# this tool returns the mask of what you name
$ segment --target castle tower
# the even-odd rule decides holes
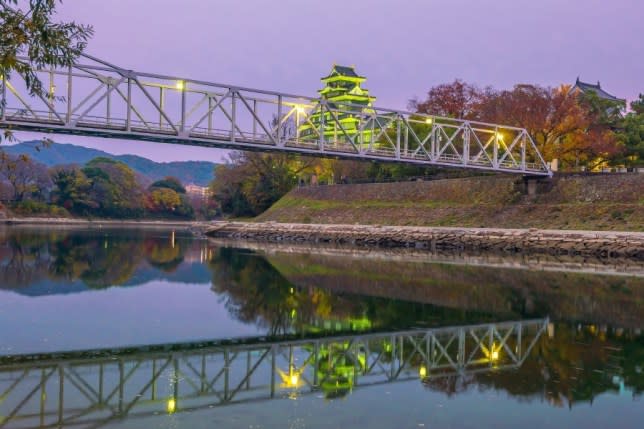
[[[329,141],[336,141],[344,135],[345,131],[350,137],[358,133],[360,118],[375,101],[375,97],[369,95],[369,91],[361,86],[367,78],[356,74],[354,67],[334,65],[330,73],[321,79],[324,86],[319,92],[321,98],[327,100],[330,108],[340,110],[334,113],[337,119],[337,123],[329,112],[324,112],[324,140]],[[301,138],[317,138],[321,130],[322,119],[319,111],[310,115],[309,121],[299,127],[299,134]],[[370,133],[366,130],[361,137],[367,140],[370,138]],[[339,121],[342,130],[338,125]]]

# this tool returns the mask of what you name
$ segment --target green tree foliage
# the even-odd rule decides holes
[[[150,189],[157,188],[165,188],[170,189],[180,194],[186,194],[186,189],[177,178],[168,176],[161,180],[156,181],[150,185]]]
[[[194,209],[188,198],[184,187],[179,180],[173,177],[167,177],[163,179],[155,182],[149,187],[145,202],[146,209],[151,215],[170,217],[194,218]]]
[[[144,192],[134,172],[124,163],[105,158],[95,158],[86,164],[85,168],[69,167],[64,167],[52,170],[52,177],[55,187],[52,193],[52,202],[61,205],[73,213],[79,215],[88,215],[100,217],[135,218],[143,216],[143,198]]]
[[[143,190],[133,170],[124,163],[106,158],[99,157],[88,162],[82,170],[91,183],[89,190],[90,198],[98,204],[95,215],[109,217],[124,217],[135,218],[143,215]]]
[[[92,200],[89,195],[89,190],[91,186],[91,182],[83,172],[77,167],[72,166],[70,167],[63,167],[53,168],[50,172],[54,188],[52,192],[51,199],[52,203],[62,206],[70,212],[76,214],[87,214],[98,208],[98,203]]]
[[[304,158],[286,154],[271,153],[265,154],[238,152],[233,152],[229,157],[229,162],[216,167],[215,178],[211,185],[212,196],[220,205],[223,212],[237,216],[254,216],[264,211],[296,185],[300,174],[314,171],[317,160],[309,158]]]
[[[617,132],[617,136],[623,146],[623,152],[621,160],[625,165],[631,167],[644,166],[644,94],[640,94],[638,100],[631,102],[631,112],[625,115]]]
[[[34,70],[50,66],[70,66],[80,56],[93,32],[92,27],[71,22],[57,22],[53,20],[59,0],[31,0],[27,1],[9,0],[2,0],[0,4],[0,75],[9,76],[13,73],[18,73],[24,80],[31,95],[43,95],[43,89],[42,84]],[[5,130],[4,137],[11,138],[10,130]],[[26,10],[22,10],[21,5],[26,6]]]

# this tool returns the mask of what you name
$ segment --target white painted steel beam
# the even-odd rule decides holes
[[[527,131],[522,128],[433,116],[391,109],[329,103],[324,100],[271,91],[253,89],[191,79],[127,70],[85,54],[82,62],[70,68],[41,70],[37,74],[50,85],[47,97],[31,97],[18,74],[2,77],[0,127],[18,130],[124,139],[244,150],[289,152],[305,155],[371,161],[395,162],[419,165],[462,168],[537,176],[552,176],[551,171]],[[309,119],[312,114],[320,115],[320,122],[315,124]],[[302,125],[313,132],[301,136]],[[351,127],[342,118],[350,118],[356,125]],[[329,126],[334,130],[333,135],[324,135]]]

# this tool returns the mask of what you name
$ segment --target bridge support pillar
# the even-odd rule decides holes
[[[528,178],[526,181],[526,190],[528,197],[536,197],[537,191],[537,180],[539,179],[533,178]]]
[[[521,193],[525,195],[530,199],[536,198],[537,194],[542,194],[547,193],[553,188],[554,182],[552,178],[546,177],[523,176],[523,180],[521,184],[520,180],[514,183],[519,187]]]

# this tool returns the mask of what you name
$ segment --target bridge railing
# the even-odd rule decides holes
[[[133,417],[252,401],[318,392],[330,397],[345,395],[353,389],[371,385],[414,379],[425,381],[505,369],[515,369],[521,366],[547,327],[547,319],[477,325],[274,342],[247,342],[214,345],[207,342],[133,347],[117,349],[16,356],[0,358],[0,427],[22,428],[75,426],[95,428],[126,416]]]
[[[326,100],[162,75],[127,70],[86,55],[84,61],[67,69],[38,70],[37,74],[45,86],[44,94],[30,95],[19,75],[1,76],[0,126],[24,130],[63,133],[253,150],[277,150],[311,155],[469,168],[534,175],[551,175],[550,171],[533,140],[525,129],[514,127],[426,115],[411,112],[345,103],[331,103]]]

